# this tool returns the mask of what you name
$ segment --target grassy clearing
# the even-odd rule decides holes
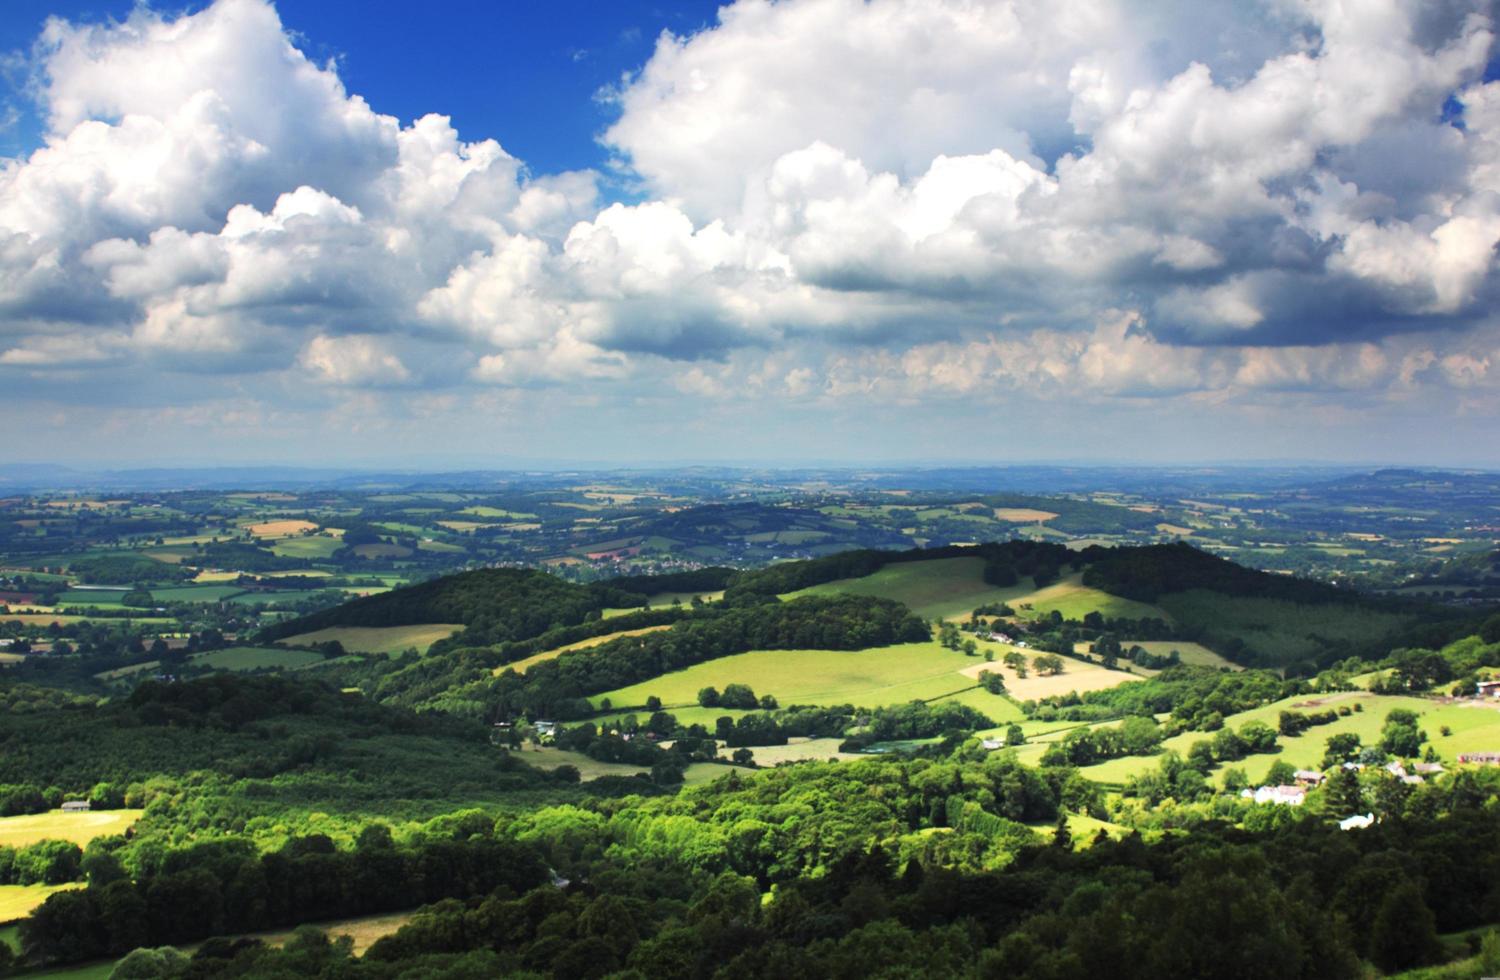
[[[1241,666],[1233,663],[1199,643],[1184,641],[1156,641],[1122,640],[1121,645],[1126,649],[1138,645],[1155,655],[1166,656],[1173,650],[1179,651],[1181,663],[1234,670],[1243,670]]]
[[[298,669],[322,661],[322,655],[310,651],[244,647],[234,647],[195,655],[191,660],[192,665],[227,671],[250,671],[267,668],[282,669]]]
[[[975,687],[976,681],[961,672],[978,661],[930,642],[853,651],[803,650],[757,651],[721,658],[592,698],[595,706],[607,697],[617,709],[644,704],[648,696],[659,696],[668,710],[685,717],[678,709],[695,710],[697,692],[708,685],[721,689],[729,683],[749,683],[759,695],[773,694],[781,704],[837,705],[848,704],[871,708],[920,700],[936,700]],[[992,717],[1013,707],[1003,700],[989,695],[996,704]],[[704,709],[717,715],[728,713],[717,709]]]
[[[528,658],[495,668],[492,673],[498,676],[506,670],[513,669],[518,673],[523,674],[533,665],[553,659],[564,653],[598,646],[616,639],[662,631],[670,628],[670,624],[654,626],[617,632],[587,639],[536,654]]]
[[[1088,613],[1097,611],[1107,618],[1150,618],[1171,619],[1162,609],[1156,606],[1119,597],[1082,585],[1081,574],[1073,574],[1028,595],[1021,596],[1011,602],[1024,616],[1033,617],[1057,611],[1066,619],[1082,620]]]
[[[356,546],[352,549],[354,554],[360,557],[368,559],[388,559],[409,557],[413,553],[411,548],[400,545],[380,543],[382,544],[365,544]]]
[[[97,837],[122,833],[139,819],[144,811],[137,809],[123,809],[110,811],[93,811],[82,813],[63,813],[60,809],[43,813],[0,818],[0,846],[17,848],[28,846],[42,840],[66,840],[82,846]],[[7,918],[0,914],[0,922]]]
[[[342,541],[335,537],[316,535],[311,536],[288,538],[276,542],[270,549],[273,554],[282,557],[313,559],[326,559],[343,547]]]
[[[167,588],[154,588],[150,590],[153,599],[158,603],[171,602],[219,602],[244,592],[241,587],[230,585],[198,585]]]
[[[994,508],[993,514],[996,520],[1011,523],[1035,523],[1044,522],[1056,518],[1059,514],[1030,508]]]
[[[563,765],[572,765],[579,770],[580,778],[585,781],[607,776],[629,776],[649,772],[648,768],[621,763],[604,762],[593,759],[581,753],[546,746],[536,749],[528,747],[518,751],[519,757],[528,764],[541,769],[553,770]]]
[[[84,887],[83,883],[71,883],[56,886],[38,885],[0,885],[0,923],[27,917],[36,908],[43,904],[51,894],[60,891]]]
[[[1275,727],[1281,710],[1309,711],[1358,705],[1362,708],[1329,724],[1312,728],[1296,737],[1281,736],[1277,753],[1251,756],[1236,764],[1255,782],[1261,780],[1274,762],[1282,760],[1297,768],[1318,768],[1325,751],[1327,739],[1334,734],[1351,733],[1359,735],[1363,744],[1377,743],[1388,711],[1401,708],[1418,712],[1420,728],[1428,734],[1430,743],[1449,766],[1460,752],[1500,750],[1500,710],[1446,704],[1417,697],[1376,695],[1365,692],[1342,692],[1323,697],[1319,706],[1297,708],[1311,700],[1305,696],[1286,699],[1228,717],[1225,727],[1238,728],[1248,721],[1257,720]],[[1156,767],[1157,757],[1131,757],[1111,760],[1082,770],[1089,778],[1113,784]],[[1185,755],[1194,741],[1211,738],[1211,733],[1187,732],[1164,741],[1163,747]],[[1443,725],[1449,727],[1451,735],[1441,735]],[[1215,775],[1222,779],[1222,767]]]
[[[752,750],[755,762],[764,767],[793,762],[834,759],[853,760],[869,757],[864,754],[841,752],[837,749],[843,740],[837,738],[793,738],[787,745],[755,747]]]
[[[1028,661],[1028,677],[1022,678],[998,662],[973,664],[972,658],[963,673],[977,679],[980,672],[987,670],[1002,675],[1009,694],[1018,700],[1035,700],[1076,691],[1080,693],[1111,688],[1143,678],[1120,670],[1108,670],[1097,664],[1083,662],[1069,657],[1062,658],[1065,672],[1055,675],[1041,675],[1029,666],[1032,654],[1022,650]]]
[[[953,558],[891,564],[864,578],[838,580],[795,592],[790,596],[849,594],[872,595],[900,601],[917,614],[929,619],[965,618],[978,606],[994,602],[1012,602],[1034,592],[1029,580],[1015,587],[1001,588],[983,582],[984,559],[976,557]]]
[[[1352,605],[1332,604],[1309,606],[1276,599],[1232,597],[1203,590],[1193,590],[1161,597],[1160,604],[1179,622],[1188,626],[1201,626],[1216,636],[1239,638],[1251,648],[1282,664],[1314,656],[1324,647],[1319,638],[1365,643],[1377,642],[1411,619],[1407,616],[1376,611]]]
[[[398,655],[410,647],[424,654],[435,642],[453,635],[463,629],[462,624],[444,624],[440,623],[390,627],[332,627],[287,638],[282,642],[294,646],[307,646],[334,641],[339,642],[346,651],[365,653],[384,653],[390,655]]]

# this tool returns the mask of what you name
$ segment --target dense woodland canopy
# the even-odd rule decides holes
[[[19,930],[24,956],[34,964],[128,954],[144,976],[524,977],[1355,977],[1410,968],[1450,956],[1438,936],[1500,923],[1500,770],[1461,769],[1403,789],[1377,765],[1422,751],[1421,721],[1393,710],[1375,743],[1330,739],[1328,766],[1369,759],[1368,777],[1337,777],[1304,808],[1258,807],[1238,797],[1234,764],[1335,720],[1337,711],[1284,712],[1271,723],[1225,724],[1239,711],[1347,684],[1349,675],[1378,669],[1392,691],[1466,690],[1500,662],[1500,618],[1409,615],[1377,660],[1322,661],[1313,672],[1223,669],[1171,662],[1148,680],[1018,703],[1028,720],[1070,727],[1027,764],[970,736],[996,722],[968,704],[779,706],[756,677],[737,678],[705,702],[738,709],[712,723],[686,724],[654,704],[611,706],[626,718],[604,722],[591,698],[697,664],[751,650],[859,650],[932,639],[933,627],[893,600],[857,595],[778,597],[901,562],[979,556],[989,584],[1044,583],[1081,568],[1086,583],[1147,602],[1191,588],[1312,608],[1377,605],[1335,589],[1241,569],[1186,547],[1082,550],[1021,540],[961,549],[849,553],[749,572],[718,569],[581,586],[540,572],[490,568],[406,587],[273,627],[263,641],[330,625],[464,624],[465,632],[422,656],[335,656],[308,674],[153,678],[106,699],[0,677],[0,813],[37,813],[69,797],[146,811],[130,835],[0,849],[0,884],[86,883],[50,898]],[[191,958],[161,946],[426,905],[427,909],[360,959],[311,930],[276,951],[252,940],[208,940]],[[1073,657],[1080,642],[1122,655],[1116,636],[1176,638],[1181,623],[1054,615],[1028,626],[1036,651]],[[643,774],[583,780],[571,763],[544,772],[514,748],[540,719],[564,722],[556,744],[596,762],[636,765]],[[887,756],[756,770],[748,750],[806,737],[836,739],[844,752],[908,744]],[[1154,757],[1152,771],[1121,786],[1091,781],[1078,767],[1128,755]],[[1075,851],[1069,821],[1120,819],[1122,802],[1135,821]],[[532,664],[521,674],[507,664],[582,640],[656,627]],[[719,591],[723,602],[640,610],[647,596]],[[1335,820],[1368,805],[1381,821],[1365,832],[1340,832]],[[718,779],[678,791],[688,765],[714,759]],[[1475,935],[1476,963],[1500,962],[1500,942]],[[1164,738],[1201,731],[1189,752],[1161,752]]]

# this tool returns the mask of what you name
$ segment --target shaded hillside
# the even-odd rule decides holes
[[[633,607],[643,604],[641,594],[620,591],[604,585],[577,585],[537,570],[502,568],[466,572],[354,600],[336,607],[273,626],[264,633],[265,639],[276,639],[335,626],[387,627],[428,623],[461,623],[467,628],[453,642],[474,646],[529,639],[555,628],[579,624],[610,607]]]
[[[1082,554],[1090,564],[1084,575],[1085,584],[1113,594],[1143,602],[1156,602],[1162,595],[1197,589],[1203,589],[1231,596],[1279,599],[1306,604],[1355,601],[1359,596],[1322,583],[1250,569],[1183,543],[1107,549],[1089,549]]]

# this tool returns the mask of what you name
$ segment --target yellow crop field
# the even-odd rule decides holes
[[[309,521],[293,519],[271,521],[248,525],[247,529],[255,536],[263,539],[289,537],[318,530],[318,525]]]

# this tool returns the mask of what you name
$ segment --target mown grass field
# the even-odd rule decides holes
[[[518,751],[519,757],[528,764],[550,771],[564,765],[574,765],[579,771],[581,780],[586,781],[606,776],[630,776],[649,772],[649,768],[622,763],[613,763],[597,761],[581,753],[545,746],[539,749],[525,748]],[[728,766],[704,762],[691,764],[684,773],[684,785],[698,785],[710,782],[731,771]]]
[[[1155,655],[1166,656],[1173,650],[1178,651],[1182,663],[1200,666],[1238,670],[1242,668],[1201,644],[1187,641],[1156,641],[1122,640],[1120,645],[1127,649],[1138,645]]]
[[[566,652],[592,648],[617,639],[666,630],[670,628],[670,624],[660,625],[616,632],[579,641],[542,652],[518,661],[495,668],[492,673],[498,675],[509,669],[514,669],[517,673],[524,674],[532,666],[555,658]]]
[[[71,883],[56,886],[40,885],[0,885],[0,922],[6,922],[26,917],[52,894],[58,891],[84,887],[83,883]]]
[[[286,638],[283,642],[295,646],[307,646],[334,641],[339,642],[348,652],[399,654],[411,647],[423,654],[432,644],[463,630],[462,624],[443,624],[439,623],[389,627],[332,627]]]
[[[325,559],[343,547],[343,542],[338,538],[321,535],[314,535],[282,539],[273,544],[270,549],[273,554],[283,557],[313,559]]]
[[[1019,700],[1035,700],[1076,691],[1080,693],[1111,688],[1124,683],[1141,680],[1141,676],[1128,673],[1122,670],[1108,670],[1097,664],[1085,662],[1069,657],[1062,657],[1064,668],[1062,674],[1050,675],[1040,674],[1030,666],[1033,651],[1020,651],[1027,659],[1028,675],[1023,679],[1000,662],[1001,653],[997,653],[997,661],[974,663],[973,658],[963,672],[977,681],[980,673],[987,670],[1002,676],[1008,693]]]
[[[83,846],[96,837],[122,833],[140,818],[144,811],[137,809],[123,809],[110,811],[92,811],[84,813],[64,813],[60,810],[0,818],[0,846],[19,848],[44,840],[65,840]]]
[[[1450,766],[1461,752],[1500,751],[1500,709],[1447,705],[1424,698],[1370,694],[1366,692],[1341,692],[1325,696],[1320,706],[1299,708],[1293,706],[1312,700],[1306,696],[1293,697],[1225,718],[1226,727],[1237,729],[1248,721],[1257,720],[1276,728],[1281,710],[1311,712],[1359,704],[1363,708],[1328,724],[1314,727],[1295,737],[1280,736],[1277,753],[1250,756],[1233,765],[1243,769],[1254,783],[1262,779],[1275,761],[1282,760],[1298,768],[1318,768],[1325,752],[1327,739],[1337,733],[1355,733],[1365,745],[1377,743],[1388,712],[1396,707],[1418,712],[1420,728],[1426,732],[1434,749]],[[1156,767],[1160,759],[1150,756],[1115,759],[1081,770],[1089,778],[1115,784]],[[1212,733],[1188,732],[1166,740],[1162,747],[1185,754],[1195,741],[1212,738]],[[1223,767],[1215,771],[1215,778],[1222,781]],[[1451,735],[1441,735],[1443,725],[1449,727]]]
[[[757,651],[721,658],[591,698],[596,707],[607,697],[616,712],[644,704],[648,696],[659,696],[667,710],[697,708],[697,691],[710,686],[721,689],[731,683],[748,683],[758,695],[773,694],[780,704],[838,705],[847,704],[872,708],[919,700],[932,701],[973,688],[977,682],[960,672],[980,661],[946,649],[933,641],[854,651],[802,650]],[[1019,710],[1007,700],[980,691],[993,704],[985,713],[997,721],[1019,716]]]
[[[217,602],[238,595],[245,590],[235,585],[199,585],[170,588],[154,588],[150,590],[152,596],[158,603],[169,602]]]
[[[1098,612],[1107,618],[1151,618],[1170,619],[1166,612],[1157,606],[1123,598],[1083,585],[1080,574],[1072,574],[1043,588],[1017,597],[1011,603],[1023,617],[1032,618],[1057,611],[1066,619],[1082,620],[1089,612]]]
[[[983,582],[984,560],[978,557],[958,557],[891,564],[863,578],[836,580],[791,593],[789,596],[851,594],[880,596],[902,602],[916,614],[929,619],[966,618],[977,606],[997,602],[1013,602],[1036,591],[1028,578],[1016,586],[1003,589]]]
[[[311,651],[245,647],[234,647],[195,655],[191,660],[192,665],[227,671],[250,671],[267,668],[280,669],[297,669],[323,661],[322,655]]]

